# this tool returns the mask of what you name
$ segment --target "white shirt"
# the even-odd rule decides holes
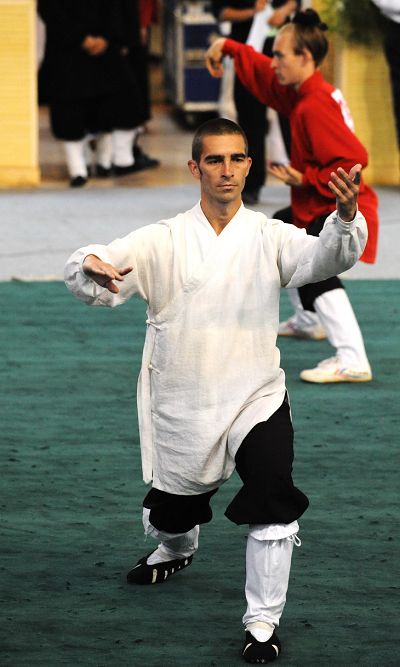
[[[395,22],[400,23],[400,0],[371,0],[380,10],[383,15],[387,18]]]
[[[154,487],[171,493],[187,495],[202,493],[218,487],[233,471],[235,454],[243,439],[255,424],[269,418],[282,403],[285,391],[285,380],[276,343],[279,315],[280,287],[296,287],[328,278],[350,268],[360,256],[366,243],[367,229],[363,216],[358,212],[353,223],[342,223],[335,213],[329,217],[319,238],[306,235],[305,231],[241,207],[220,235],[216,234],[198,205],[172,219],[141,228],[107,246],[91,245],[76,251],[66,263],[65,278],[68,287],[78,298],[92,305],[114,306],[123,303],[134,294],[140,295],[148,304],[147,329],[137,396],[143,472],[145,482],[153,481]],[[82,271],[82,262],[89,253],[119,268],[131,265],[135,268],[125,279],[117,296],[100,287]]]

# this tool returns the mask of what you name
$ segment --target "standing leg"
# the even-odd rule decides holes
[[[316,368],[303,370],[300,374],[301,380],[316,383],[351,382],[368,382],[373,378],[368,360],[361,331],[346,292],[337,278],[337,285],[332,282],[331,289],[324,288],[324,283],[317,283],[299,289],[304,298],[305,292],[313,294],[313,307],[318,316],[321,323],[327,334],[328,339],[335,350],[335,356],[319,363]],[[324,281],[327,285],[330,281]]]
[[[74,141],[64,141],[63,144],[68,172],[71,180],[71,187],[78,187],[86,183],[88,175],[85,157],[85,143],[84,139]]]
[[[70,183],[71,187],[79,187],[83,185],[87,182],[88,174],[85,156],[85,137],[86,133],[85,122],[85,118],[87,102],[80,100],[69,102],[61,100],[62,101],[53,101],[50,106],[50,118],[52,131],[55,137],[63,142],[67,168],[70,179]]]
[[[281,406],[267,421],[257,424],[244,439],[235,457],[237,471],[244,484],[226,510],[226,517],[238,524],[248,523],[250,527],[246,551],[246,589],[247,609],[243,617],[246,633],[242,654],[247,663],[268,662],[276,658],[280,651],[280,642],[275,632],[284,608],[289,577],[293,544],[300,544],[297,534],[299,528],[297,520],[308,506],[308,498],[293,484],[292,475],[293,453],[293,432],[288,399],[286,396]]]
[[[137,132],[136,128],[127,130],[119,129],[113,131],[112,136],[113,136],[114,164],[114,170],[116,175],[123,175],[133,171],[134,162],[133,151],[133,146]]]
[[[112,139],[112,132],[101,132],[96,138],[96,175],[99,177],[107,177],[111,175],[112,157],[113,148]]]
[[[266,661],[271,661],[279,655],[280,649],[280,643],[275,633],[275,629],[279,623],[285,605],[292,557],[293,545],[300,545],[300,541],[297,536],[298,526],[297,521],[287,525],[251,526],[248,534],[246,554],[246,592],[247,608],[243,620],[246,630],[246,638],[242,656],[249,662],[253,662],[262,658]]]

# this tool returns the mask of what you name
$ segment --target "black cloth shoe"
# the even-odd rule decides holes
[[[254,205],[258,203],[259,199],[259,191],[258,189],[256,190],[244,190],[242,193],[242,200],[244,204],[250,205]]]
[[[194,556],[190,556],[186,558],[173,560],[149,565],[146,563],[148,558],[154,551],[139,560],[134,568],[127,573],[127,583],[145,585],[150,584],[163,583],[173,574],[189,566],[192,562]]]
[[[109,168],[104,167],[101,165],[97,164],[96,167],[95,174],[97,178],[109,178],[111,175],[111,171],[112,173],[111,167]]]
[[[134,165],[135,171],[139,171],[158,167],[160,165],[160,161],[156,158],[152,158],[143,151],[139,145],[135,145],[133,149],[133,154],[135,162]]]
[[[138,170],[135,168],[135,164],[131,164],[133,165],[125,166],[121,166],[113,165],[113,174],[116,176],[124,176],[133,173]]]
[[[272,635],[270,639],[265,642],[258,642],[249,631],[246,631],[246,637],[242,651],[242,655],[245,661],[252,664],[263,664],[274,661],[280,654],[281,650],[281,644],[275,632]]]
[[[76,176],[70,180],[70,187],[73,188],[78,188],[84,186],[87,182],[88,179],[82,176]]]

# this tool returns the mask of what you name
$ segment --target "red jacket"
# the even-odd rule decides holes
[[[291,166],[303,174],[303,186],[291,188],[291,199],[294,222],[299,227],[307,227],[313,220],[322,215],[328,214],[336,208],[335,198],[327,184],[330,179],[330,172],[336,170],[339,166],[348,171],[356,163],[360,163],[364,169],[369,161],[367,152],[345,120],[347,110],[344,100],[340,104],[333,96],[335,89],[325,81],[318,70],[300,86],[298,92],[291,87],[280,84],[271,66],[271,58],[255,52],[252,47],[227,39],[224,46],[224,54],[234,57],[236,71],[243,84],[262,102],[268,106],[289,117],[292,137],[291,152]],[[378,230],[378,198],[374,191],[362,181],[360,187],[359,208],[366,218],[368,229],[368,241],[361,260],[372,264],[376,258]]]
[[[157,22],[157,0],[140,0],[139,4],[140,18],[141,28],[147,28],[153,23]]]

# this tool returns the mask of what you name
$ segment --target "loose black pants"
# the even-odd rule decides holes
[[[249,433],[243,441],[235,457],[237,471],[243,483],[242,487],[229,505],[225,513],[228,519],[237,524],[260,524],[291,523],[300,517],[308,507],[308,499],[299,489],[294,486],[292,478],[293,453],[293,433],[288,398],[286,397],[281,406],[267,421],[258,423]],[[212,511],[209,502],[218,489],[203,494],[188,496],[175,495],[153,488],[145,497],[143,505],[150,510],[149,522],[158,530],[173,533],[186,533],[196,525],[211,521]]]

